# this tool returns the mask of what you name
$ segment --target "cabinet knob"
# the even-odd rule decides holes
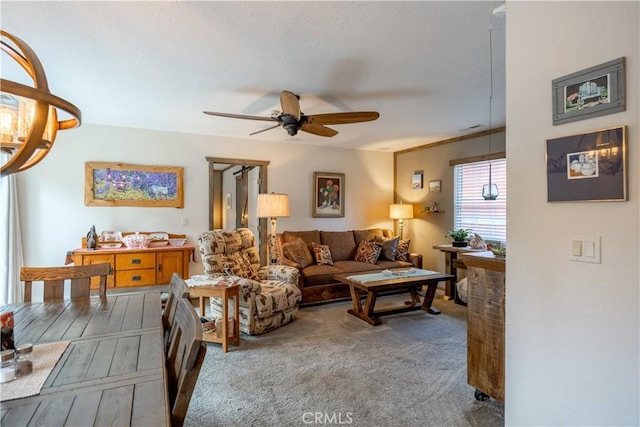
[[[158,264],[158,272],[162,272],[162,264]]]
[[[141,276],[137,275],[131,277],[132,281],[139,281],[141,280]]]
[[[132,259],[131,262],[133,264],[141,264],[141,259]]]

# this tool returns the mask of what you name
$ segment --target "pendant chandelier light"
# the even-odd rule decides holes
[[[492,128],[492,111],[493,89],[493,58],[492,35],[493,28],[490,24],[489,30],[490,72],[490,85],[489,108],[489,132]],[[497,184],[493,183],[492,181],[491,160],[489,166],[489,180],[488,184],[484,184],[482,190],[482,197],[486,200],[496,200],[499,195]],[[492,132],[489,135],[489,154],[492,154]]]
[[[35,53],[25,42],[1,29],[1,51],[7,54],[24,69],[33,81],[33,87],[1,78],[0,81],[0,149],[11,156],[0,168],[0,177],[23,171],[39,163],[51,150],[58,130],[73,129],[81,124],[81,112],[77,107],[65,100],[50,93],[43,67]],[[58,121],[58,108],[73,116],[66,120]]]

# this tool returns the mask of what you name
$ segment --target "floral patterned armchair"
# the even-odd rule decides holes
[[[260,258],[253,233],[247,227],[234,230],[219,230],[203,232],[198,238],[199,248],[203,263],[205,274],[210,278],[219,278],[240,284],[240,331],[253,335],[261,334],[277,328],[295,319],[302,293],[298,287],[299,277],[298,269],[282,265],[260,266]],[[210,298],[212,316],[222,318],[222,311],[220,299]]]

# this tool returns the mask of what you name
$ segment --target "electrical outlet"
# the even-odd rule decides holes
[[[181,225],[184,226],[188,226],[188,217],[182,217],[181,221]]]

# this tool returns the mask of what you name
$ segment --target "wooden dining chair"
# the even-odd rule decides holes
[[[99,286],[99,296],[106,296],[106,287],[107,277],[110,273],[111,269],[109,263],[87,265],[60,267],[21,267],[20,280],[24,282],[24,302],[30,302],[32,295],[32,282],[43,282],[44,288],[43,301],[58,300],[64,299],[64,286],[67,279],[70,283],[70,299],[86,298],[90,298],[90,286],[92,278],[98,277],[100,281]]]
[[[176,427],[182,427],[192,394],[206,353],[206,346],[202,341],[202,333],[201,322],[188,298],[178,298],[174,320],[169,339],[169,349],[166,361],[168,391],[171,417],[171,426]]]
[[[170,284],[169,293],[162,315],[163,328],[165,333],[165,353],[168,349],[168,340],[175,317],[178,300],[184,298],[189,299],[189,287],[183,278],[178,273],[173,273]]]

